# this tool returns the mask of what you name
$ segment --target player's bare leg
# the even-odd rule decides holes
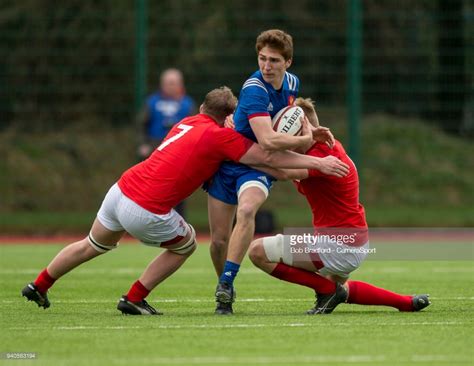
[[[169,245],[163,245],[167,250],[158,255],[147,267],[140,277],[131,287],[127,294],[122,296],[116,308],[125,314],[136,315],[159,315],[163,314],[147,303],[145,299],[153,289],[180,268],[183,264],[195,250],[196,246],[194,230],[190,228],[185,237],[176,243]]]
[[[208,196],[208,211],[210,231],[211,236],[210,251],[211,258],[217,275],[218,277],[223,271],[225,262],[227,255],[228,244],[232,231],[232,225],[235,214],[236,206],[225,203],[209,195]]]
[[[266,199],[266,195],[260,188],[254,187],[250,187],[243,191],[240,196],[237,208],[237,218],[235,227],[230,238],[227,259],[229,261],[240,264],[242,261],[253,238],[255,229],[255,217],[257,212]]]
[[[105,246],[115,246],[120,239],[124,235],[125,231],[115,232],[109,230],[103,226],[96,217],[91,230],[91,235],[77,242],[70,244],[60,251],[47,267],[47,270],[51,277],[57,279],[81,264],[93,258],[105,253],[107,252],[105,251],[100,252],[90,245],[90,236],[98,243]]]
[[[46,308],[50,306],[47,296],[48,289],[53,285],[55,281],[81,264],[86,262],[114,248],[119,240],[124,235],[124,231],[117,232],[111,231],[104,227],[96,217],[92,227],[89,236],[79,241],[73,243],[63,248],[43,271],[38,276],[34,282],[27,285],[22,291],[22,295],[26,297],[28,300],[36,302],[41,307]]]
[[[266,195],[260,188],[254,187],[249,187],[240,193],[237,211],[237,217],[236,224],[231,235],[229,243],[227,258],[216,289],[216,298],[217,304],[216,314],[225,315],[233,313],[232,304],[235,297],[233,282],[238,272],[241,263],[253,238],[255,227],[255,216],[258,210],[266,199]]]
[[[176,244],[168,247],[166,251],[157,256],[147,267],[139,279],[139,280],[147,289],[152,290],[159,284],[174,273],[177,269],[181,267],[184,263],[195,250],[195,246],[185,253],[179,254],[171,251],[182,246],[190,240],[191,236],[189,232],[184,239]]]

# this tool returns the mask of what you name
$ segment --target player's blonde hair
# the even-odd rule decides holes
[[[293,58],[293,41],[291,35],[281,30],[277,29],[271,29],[262,32],[257,38],[256,43],[256,50],[257,54],[265,47],[267,46],[278,51],[284,57],[285,61]]]
[[[314,102],[312,99],[308,98],[297,97],[294,104],[302,108],[306,116],[311,124],[315,127],[319,127],[319,121],[316,112]]]
[[[204,101],[202,105],[202,113],[208,114],[216,120],[219,124],[223,124],[227,116],[233,113],[237,105],[237,99],[234,95],[231,89],[223,85],[222,87],[211,90],[205,97]]]

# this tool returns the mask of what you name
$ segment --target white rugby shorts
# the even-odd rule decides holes
[[[109,190],[104,199],[98,212],[97,217],[101,224],[111,231],[120,231],[124,230],[147,245],[155,246],[159,246],[164,242],[170,241],[178,236],[186,236],[188,229],[188,225],[184,219],[173,208],[169,213],[162,215],[153,213],[143,208],[124,195],[116,182]]]
[[[368,242],[361,246],[356,247],[343,244],[338,244],[335,242],[329,242],[317,245],[322,249],[327,249],[319,251],[319,255],[324,266],[318,271],[323,275],[336,275],[343,278],[348,278],[351,272],[359,268],[361,264],[366,258],[369,248],[369,242]]]
[[[326,275],[336,275],[343,278],[348,278],[350,273],[358,268],[366,257],[369,249],[369,242],[359,247],[349,246],[331,241],[323,242],[313,245],[302,243],[298,245],[291,244],[290,236],[279,234],[275,236],[263,238],[263,245],[267,258],[273,263],[282,262],[293,267],[293,262],[312,262],[321,274]],[[320,263],[314,263],[316,259]],[[318,256],[313,256],[315,252]]]

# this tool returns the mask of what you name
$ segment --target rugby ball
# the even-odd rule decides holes
[[[302,129],[302,124],[300,118],[304,117],[304,112],[302,108],[297,106],[292,105],[286,107],[282,109],[273,117],[272,122],[272,126],[275,132],[285,133],[294,136],[299,135]]]

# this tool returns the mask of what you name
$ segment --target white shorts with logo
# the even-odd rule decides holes
[[[168,213],[163,215],[153,213],[143,208],[124,195],[116,182],[111,188],[106,195],[98,212],[97,217],[101,224],[111,231],[120,231],[124,230],[147,245],[156,246],[160,246],[161,243],[169,241],[179,236],[184,237],[188,231],[188,225],[184,219],[173,209]]]

